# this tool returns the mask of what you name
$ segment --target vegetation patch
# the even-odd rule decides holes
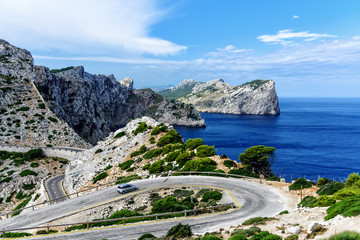
[[[345,184],[341,182],[329,182],[331,183],[327,183],[321,186],[320,188],[316,193],[320,195],[331,195],[344,188],[345,186]]]
[[[237,166],[235,162],[231,160],[226,160],[222,163],[227,167],[229,168],[236,167]]]
[[[251,218],[243,222],[242,225],[252,225],[256,224],[258,225],[262,225],[266,224],[267,221],[276,220],[276,218],[270,217],[253,217],[255,218]]]
[[[227,173],[232,174],[243,176],[251,177],[256,178],[260,178],[257,175],[248,169],[244,168],[240,168],[236,169],[232,169]]]
[[[204,144],[203,139],[199,138],[194,138],[196,139],[188,139],[185,143],[186,147],[190,150],[193,150],[200,146]]]
[[[289,190],[300,190],[306,188],[308,188],[312,187],[312,183],[309,181],[303,178],[298,178],[294,183],[289,186]]]
[[[93,178],[93,183],[95,183],[101,180],[106,178],[108,175],[106,172],[103,172],[97,175],[97,176]]]
[[[146,131],[148,126],[147,125],[145,122],[139,122],[139,126],[133,131],[134,135],[136,135],[140,133],[142,133]]]
[[[57,119],[52,117],[48,117],[48,120],[52,122],[56,123],[59,121]]]
[[[360,240],[360,234],[357,232],[348,231],[344,231],[344,232],[330,236],[331,237],[327,239],[329,240]]]
[[[125,170],[131,167],[131,166],[134,162],[134,160],[129,160],[124,162],[120,164],[119,163],[119,167],[121,170]]]
[[[27,169],[26,169],[22,171],[18,174],[22,177],[28,176],[31,175],[35,176],[39,175],[35,172],[31,170]]]
[[[214,150],[215,147],[213,146],[203,145],[196,147],[197,153],[196,155],[201,158],[213,156],[216,154],[216,150]]]
[[[114,136],[114,138],[118,138],[122,137],[126,135],[126,132],[123,131],[118,133]]]
[[[153,149],[143,155],[143,158],[146,159],[152,159],[152,158],[160,156],[162,152],[162,149],[158,148],[157,149]]]
[[[214,171],[216,167],[217,163],[213,160],[208,158],[199,158],[201,159],[190,160],[186,162],[183,168],[183,171]]]
[[[50,72],[53,73],[57,73],[65,71],[70,70],[74,68],[73,66],[69,66],[71,67],[67,67],[59,69],[51,69]]]
[[[328,220],[331,219],[340,214],[344,216],[345,217],[349,217],[356,216],[360,215],[360,194],[358,195],[352,196],[344,199],[334,204],[327,209],[327,215],[324,220]]]
[[[317,199],[315,197],[311,196],[306,196],[298,205],[298,207],[314,207],[314,206],[317,201]]]
[[[191,237],[192,236],[192,232],[190,226],[188,225],[184,225],[180,223],[170,228],[166,236],[166,237],[170,238],[171,237],[172,239],[181,238]]]
[[[161,137],[157,143],[157,144],[158,147],[162,147],[166,145],[171,143],[173,144],[178,143],[182,143],[182,138],[181,136],[176,130],[172,129],[166,133],[163,137]]]

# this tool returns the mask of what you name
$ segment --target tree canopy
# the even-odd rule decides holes
[[[276,148],[272,147],[262,146],[264,145],[259,145],[257,146],[253,146],[245,150],[245,152],[239,155],[239,159],[244,166],[244,167],[248,168],[252,170],[256,173],[258,174],[262,174],[266,177],[270,177],[272,173],[271,170],[271,165],[273,164],[275,157],[275,152]]]

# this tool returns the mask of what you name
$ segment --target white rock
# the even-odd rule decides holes
[[[286,231],[287,234],[298,234],[302,231],[301,230],[299,226],[294,226],[287,228]]]

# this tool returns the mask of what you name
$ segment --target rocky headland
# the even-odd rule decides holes
[[[176,87],[166,89],[159,92],[161,94],[165,97],[171,99],[175,99],[187,104],[193,104],[199,112],[211,112],[231,114],[242,114],[265,115],[276,115],[280,114],[280,111],[278,99],[275,88],[275,82],[271,80],[256,80],[232,87],[221,79],[216,79],[203,83],[191,80],[185,80]]]

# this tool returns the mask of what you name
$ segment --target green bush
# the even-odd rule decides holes
[[[93,178],[93,183],[95,183],[101,180],[106,178],[108,175],[106,172],[103,172],[97,175],[97,176]]]
[[[16,199],[21,200],[26,197],[26,193],[25,196],[21,190],[20,190],[15,197]]]
[[[345,186],[345,184],[341,182],[328,182],[330,183],[323,184],[320,188],[316,193],[320,195],[331,195],[340,190],[344,188]]]
[[[250,239],[253,240],[261,240],[266,238],[266,237],[271,235],[272,234],[267,231],[263,231],[261,232],[256,234]]]
[[[330,236],[331,237],[327,239],[329,240],[360,240],[360,234],[358,232],[344,231],[344,232]]]
[[[182,143],[182,138],[181,136],[176,130],[172,129],[170,131],[166,133],[163,137],[161,137],[157,143],[158,148],[159,147],[162,147],[166,145],[171,143],[173,144],[178,143]]]
[[[114,136],[114,138],[118,138],[122,137],[126,135],[126,132],[122,131],[118,133]]]
[[[279,215],[289,214],[288,213],[290,212],[287,210],[285,210],[279,213]]]
[[[152,158],[160,156],[162,152],[162,149],[158,148],[157,149],[153,149],[144,154],[143,157],[145,159],[152,159]]]
[[[160,132],[160,127],[158,126],[156,126],[151,132],[152,137],[154,135],[158,135]]]
[[[171,152],[164,158],[166,162],[172,162],[176,160],[180,153],[180,151],[173,151],[175,152]]]
[[[241,235],[235,235],[231,237],[227,240],[247,240],[247,238],[245,236]]]
[[[164,160],[162,159],[160,160],[159,160],[150,165],[148,171],[149,169],[149,174],[153,174],[160,173],[164,171]]]
[[[31,236],[33,235],[31,233],[23,232],[6,232],[5,234],[5,238],[17,238]]]
[[[28,176],[31,175],[37,176],[38,174],[35,172],[31,170],[27,169],[23,170],[22,173],[21,171],[19,175],[22,177]]]
[[[33,183],[29,183],[31,184],[25,184],[21,187],[25,190],[31,190],[35,188],[35,184]]]
[[[111,169],[112,167],[113,166],[109,165],[103,170],[105,171]]]
[[[194,138],[196,139],[188,139],[185,143],[186,147],[190,150],[193,150],[202,145],[203,145],[203,139],[199,138]]]
[[[183,167],[186,162],[190,160],[194,157],[196,156],[194,152],[182,152],[184,153],[180,153],[175,159],[178,164],[179,162],[179,166],[180,168]]]
[[[180,223],[170,228],[166,236],[167,237],[171,237],[175,239],[180,238],[182,238],[191,237],[192,235],[191,227],[188,225],[183,225]]]
[[[48,121],[49,120],[52,122],[56,123],[59,121],[57,119],[52,117],[48,117]]]
[[[233,174],[242,176],[246,176],[256,178],[260,178],[257,175],[248,169],[244,168],[240,168],[236,169],[233,169],[228,172],[229,174]]]
[[[0,180],[0,183],[9,182],[12,180],[12,177],[8,176],[9,177],[6,177]]]
[[[349,217],[356,216],[360,215],[360,194],[358,195],[352,196],[344,199],[334,204],[327,209],[327,215],[324,220],[328,220],[331,219],[340,214],[344,216],[345,217]]]
[[[165,199],[161,199],[157,201],[153,204],[152,213],[165,213],[169,212],[182,211],[186,209],[175,197],[171,196],[167,196]]]
[[[174,191],[173,195],[178,198],[179,197],[188,197],[194,194],[194,191],[190,190],[177,189],[175,190]]]
[[[134,160],[130,160],[132,159],[128,160],[120,164],[119,163],[119,167],[121,170],[125,170],[131,167],[131,166],[134,162]]]
[[[298,207],[314,207],[314,205],[317,201],[317,199],[313,196],[306,196],[298,205]]]
[[[211,235],[213,236],[205,236],[200,239],[202,240],[222,240],[222,239],[218,237]]]
[[[39,103],[38,106],[40,109],[45,109],[45,104],[43,103]]]
[[[360,178],[359,173],[353,173],[349,175],[346,181],[346,187],[350,187],[354,185],[356,182],[360,180]]]
[[[353,187],[346,187],[340,190],[333,194],[333,197],[337,200],[341,200],[348,197],[360,194],[360,188],[352,186]]]
[[[293,234],[288,236],[283,240],[298,240],[299,238],[300,237],[296,234]]]
[[[214,146],[203,145],[196,147],[197,152],[197,156],[201,158],[206,157],[214,156],[216,153],[216,151],[214,151]]]
[[[275,234],[271,234],[262,239],[265,240],[281,240],[283,239],[279,236]]]
[[[148,163],[144,165],[142,169],[143,170],[149,170],[149,169],[151,165],[152,164]]]
[[[275,176],[272,176],[266,179],[268,181],[275,181],[280,182],[281,178],[280,180],[280,177],[273,175]]]
[[[144,122],[139,122],[139,126],[133,131],[134,135],[138,135],[137,134],[145,132],[147,129],[147,124]]]
[[[184,166],[183,169],[183,171],[211,171],[215,170],[217,164],[215,161],[208,158],[198,158],[200,159],[191,160],[187,161]]]
[[[118,177],[117,180],[116,184],[120,184],[129,182],[136,179],[141,179],[141,177],[135,174],[133,175],[132,175],[124,177]]]
[[[31,160],[34,159],[43,157],[43,153],[42,149],[34,149],[30,150],[28,152],[24,153],[24,158]]]
[[[318,187],[320,187],[328,183],[331,183],[332,181],[326,178],[319,178],[317,184]]]
[[[212,199],[212,200],[216,200],[217,201],[221,199],[222,197],[222,193],[218,191],[208,191],[210,192],[206,192],[203,196],[201,201],[206,202],[207,202]]]
[[[243,222],[242,225],[250,225],[257,224],[262,225],[260,224],[265,224],[266,220],[267,221],[275,220],[275,218],[271,217],[253,217],[255,218],[251,218]]]
[[[19,211],[15,211],[11,216],[15,216],[21,213],[22,210],[19,209],[21,209],[27,205],[30,201],[32,197],[31,194],[30,196],[14,208],[14,210],[18,210]]]
[[[155,138],[153,137],[152,136],[149,140],[151,144],[154,144],[155,142]]]
[[[231,235],[233,236],[237,235],[241,235],[245,237],[249,237],[252,236],[257,233],[261,232],[261,229],[260,228],[256,226],[253,226],[248,229],[235,229],[232,233]]]
[[[26,106],[24,107],[22,107],[15,110],[17,111],[29,111],[30,109],[30,107]]]
[[[30,167],[35,168],[39,166],[39,163],[35,162],[31,162],[33,163],[30,163]]]
[[[234,161],[230,160],[225,160],[223,163],[225,166],[229,168],[236,167],[236,163]]]
[[[138,240],[150,240],[157,239],[155,236],[149,233],[147,233],[143,234],[140,238],[139,236]]]
[[[303,178],[298,178],[294,183],[289,186],[289,190],[300,190],[301,188],[304,189],[304,188],[308,188],[312,187],[312,183]]]
[[[99,148],[99,149],[96,150],[95,153],[96,154],[103,152],[103,150]]]
[[[336,202],[335,198],[327,196],[328,195],[322,195],[324,196],[320,196],[317,200],[317,201],[314,205],[314,207],[325,207],[330,206]]]

